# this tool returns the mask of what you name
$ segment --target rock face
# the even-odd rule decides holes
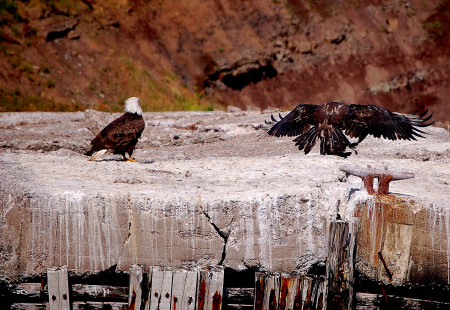
[[[177,266],[222,264],[236,269],[253,268],[275,271],[305,271],[313,264],[324,260],[327,254],[327,223],[339,215],[345,220],[355,220],[360,222],[359,265],[360,270],[374,279],[386,279],[376,256],[380,250],[388,262],[394,264],[398,249],[408,248],[399,252],[401,265],[394,268],[397,283],[429,281],[448,285],[450,253],[450,201],[448,180],[450,155],[450,133],[441,128],[426,128],[427,140],[395,142],[369,138],[359,145],[358,155],[352,155],[347,159],[319,155],[317,147],[307,156],[297,151],[290,138],[282,139],[257,137],[263,131],[259,128],[270,115],[257,112],[211,112],[145,113],[147,126],[135,152],[137,163],[121,162],[117,156],[111,156],[100,162],[89,162],[83,154],[96,131],[118,115],[89,112],[83,113],[0,113],[0,235],[0,268],[5,275],[13,277],[23,273],[31,274],[44,272],[47,266],[66,265],[74,271],[101,270],[117,264],[119,269],[126,270],[134,263]],[[338,168],[342,165],[370,165],[374,168],[413,172],[416,178],[392,182],[389,190],[396,195],[381,201],[367,194],[359,178],[346,175]]]
[[[293,107],[301,103],[321,104],[333,100],[364,104],[377,104],[393,110],[406,113],[432,106],[436,120],[449,121],[450,109],[447,102],[450,92],[449,60],[450,20],[447,1],[430,0],[390,1],[301,1],[295,0],[271,1],[249,0],[242,2],[223,0],[208,2],[201,0],[180,1],[168,0],[156,2],[103,0],[92,4],[92,8],[80,1],[57,1],[32,3],[17,1],[14,15],[7,12],[0,17],[2,25],[0,63],[0,111],[31,110],[65,111],[92,108],[115,112],[123,100],[131,95],[141,98],[146,111],[189,109],[201,98],[202,105],[232,105],[240,108]]]
[[[79,21],[80,20],[74,19],[69,19],[65,21],[60,23],[55,24],[49,27],[46,37],[46,42],[52,41],[59,38],[62,38],[68,35],[69,32],[74,29],[78,25]]]

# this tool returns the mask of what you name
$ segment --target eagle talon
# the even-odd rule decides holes
[[[138,162],[133,158],[131,157],[126,160],[128,162]]]
[[[351,143],[348,147],[356,154],[354,155],[358,155],[358,151],[356,149],[357,145],[358,147],[359,142],[354,142],[356,143]]]

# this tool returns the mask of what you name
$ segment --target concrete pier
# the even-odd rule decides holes
[[[237,269],[252,267],[279,272],[305,271],[314,263],[325,260],[327,253],[327,224],[339,216],[344,220],[358,222],[358,269],[371,278],[400,285],[408,282],[450,284],[450,132],[440,128],[425,128],[428,138],[417,141],[391,141],[369,138],[358,145],[358,154],[345,159],[319,155],[317,147],[308,155],[299,152],[290,138],[257,137],[263,132],[259,127],[271,114],[255,112],[205,112],[145,113],[146,128],[135,152],[137,163],[123,162],[113,155],[100,162],[90,162],[83,153],[98,130],[119,115],[89,111],[85,113],[0,113],[0,271],[6,277],[41,273],[51,266],[67,265],[68,269],[80,272],[101,270],[116,264],[120,270],[129,270],[131,264],[175,266],[222,264]],[[354,165],[414,173],[415,178],[391,182],[390,191],[393,195],[382,197],[368,195],[360,179],[338,170],[341,165]],[[392,280],[388,278],[378,255],[380,251],[393,274]]]

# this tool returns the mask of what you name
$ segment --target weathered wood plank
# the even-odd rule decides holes
[[[139,309],[141,308],[142,296],[142,291],[143,279],[145,267],[144,265],[132,265],[130,268],[130,280],[129,287],[128,306],[130,310]]]
[[[295,303],[293,309],[315,309],[313,310],[327,309],[326,299],[327,293],[327,286],[325,278],[322,276],[301,276],[300,280],[302,289],[297,291],[295,299]],[[302,306],[299,305],[302,304]]]
[[[173,273],[171,269],[166,269],[165,267],[164,272],[164,277],[162,287],[162,296],[159,310],[170,310],[171,308],[172,292],[172,287]]]
[[[227,310],[254,310],[253,305],[241,304],[228,304],[226,307]]]
[[[148,310],[150,309],[151,297],[151,287],[152,283],[153,267],[151,266],[149,266],[149,270],[147,274],[146,281],[145,286],[146,284],[146,296],[143,296],[143,300],[144,304],[143,308],[144,310]]]
[[[73,303],[73,308],[71,309],[84,310],[82,309],[91,310],[101,310],[105,309],[116,310],[128,310],[128,304],[125,302],[85,302],[77,301]]]
[[[282,275],[281,278],[280,289],[280,293],[279,310],[292,309],[294,305],[295,297],[299,283],[299,279],[298,278],[290,277],[286,275]]]
[[[67,268],[65,265],[60,267],[51,267],[47,269],[48,288],[49,302],[49,306],[50,310],[57,310],[68,309],[70,308],[69,293],[68,281]]]
[[[150,301],[149,308],[150,310],[154,310],[158,309],[158,306],[161,298],[162,290],[162,286],[164,278],[164,272],[162,267],[158,266],[155,266],[152,268],[151,287],[149,299]]]
[[[255,288],[254,309],[257,310],[262,310],[263,308],[264,295],[265,289],[264,274],[260,272],[256,272],[255,275]]]
[[[150,310],[161,310],[168,309],[170,310],[171,300],[172,274],[172,270],[157,266],[153,266],[152,276],[151,287],[149,299],[150,299]]]
[[[275,310],[278,308],[280,289],[280,276],[277,274],[272,274],[274,275],[269,275],[265,277],[264,282],[264,291],[263,310]]]
[[[358,292],[356,295],[356,310],[381,309],[396,309],[403,310],[412,309],[410,310],[419,309],[430,309],[439,310],[450,309],[450,303],[428,300],[401,297],[397,296],[388,295],[388,304],[386,304],[384,296],[379,294],[364,293]]]
[[[197,282],[197,275],[199,271],[195,270],[178,269],[173,271],[173,279],[171,304],[172,310],[195,310],[195,305]]]
[[[327,304],[329,309],[352,309],[353,300],[354,266],[354,254],[356,243],[356,223],[351,223],[343,221],[333,221],[329,223],[328,246],[328,253],[326,267],[328,286],[328,291]]]
[[[72,295],[75,299],[82,297],[88,299],[120,299],[127,300],[129,296],[129,287],[122,287],[103,285],[76,284],[72,284],[71,289],[72,287]]]
[[[293,292],[294,296],[292,304],[289,303],[288,305],[288,309],[299,310],[301,310],[303,306],[303,276],[300,276],[297,280],[298,283],[294,291]]]
[[[46,303],[15,303],[11,305],[10,309],[13,310],[44,310],[48,309],[48,304]]]
[[[314,280],[317,281],[317,291],[315,300],[314,305],[314,309],[318,310],[327,309],[327,281],[324,279],[326,278],[318,277]]]
[[[86,300],[87,299],[108,299],[121,300],[119,299],[128,300],[129,287],[123,287],[104,285],[76,284],[71,284],[71,295],[74,299],[78,299],[82,298]],[[41,298],[41,294],[45,295],[48,293],[46,289],[41,291],[42,283],[20,283],[12,286],[11,292],[14,296],[32,300],[35,299]]]
[[[19,283],[15,285],[14,285],[11,290],[12,294],[19,296],[22,296],[28,298],[40,298],[42,284],[40,283]]]
[[[217,267],[212,267],[204,268],[199,270],[199,283],[197,289],[197,310],[221,310],[222,306],[223,286],[224,275],[224,271],[223,267],[219,266]]]
[[[228,305],[232,304],[239,305],[251,305],[253,308],[254,297],[255,299],[255,289],[253,288],[224,288],[223,297],[223,302],[227,304]]]
[[[311,277],[306,276],[302,276],[302,305],[303,309],[313,309],[313,278]]]

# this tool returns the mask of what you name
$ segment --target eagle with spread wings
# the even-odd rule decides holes
[[[304,150],[305,155],[309,153],[319,138],[320,142],[320,155],[334,155],[346,157],[352,154],[346,151],[347,146],[356,152],[355,147],[369,135],[379,138],[381,137],[391,140],[401,139],[406,140],[414,140],[418,137],[424,138],[423,133],[419,128],[432,125],[435,121],[429,122],[433,114],[428,115],[428,109],[423,113],[399,114],[375,105],[364,105],[354,104],[348,105],[338,102],[331,102],[321,105],[300,104],[292,111],[278,121],[272,116],[272,122],[265,122],[270,125],[265,134],[276,137],[289,136],[297,136],[294,141],[300,150]],[[348,138],[358,138],[357,142],[351,143]]]

